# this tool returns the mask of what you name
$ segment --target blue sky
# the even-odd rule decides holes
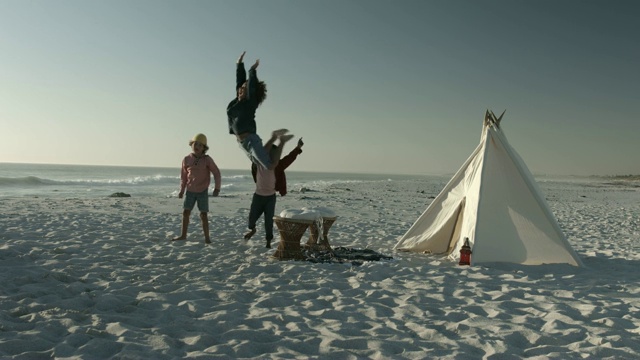
[[[211,156],[222,169],[246,169],[250,164],[227,129],[225,107],[235,94],[235,60],[245,49],[247,65],[260,58],[259,77],[268,84],[268,98],[257,112],[258,133],[265,139],[273,129],[285,127],[305,140],[305,151],[291,170],[420,174],[445,174],[455,172],[479,142],[482,119],[487,107],[497,113],[507,110],[502,125],[509,140],[534,174],[640,174],[639,138],[640,130],[640,3],[635,1],[405,0],[284,0],[164,1],[0,0],[0,162],[12,162],[178,167],[183,156],[190,152],[187,142],[198,131],[208,135]]]

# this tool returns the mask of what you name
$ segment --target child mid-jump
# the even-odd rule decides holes
[[[267,94],[266,83],[257,79],[257,71],[260,61],[258,60],[252,65],[249,71],[249,78],[247,79],[244,63],[244,58],[245,52],[243,52],[237,61],[236,68],[236,97],[228,104],[227,109],[228,123],[229,133],[235,135],[240,146],[252,162],[268,170],[274,170],[281,156],[284,143],[292,139],[293,135],[287,134],[289,130],[285,129],[277,130],[273,132],[281,142],[281,146],[276,148],[271,155],[265,150],[262,144],[262,139],[256,134],[257,128],[255,117],[257,109],[266,98]]]
[[[186,197],[184,197],[181,235],[171,240],[186,240],[190,214],[196,203],[200,212],[200,216],[206,244],[211,243],[209,232],[208,215],[209,208],[208,193],[211,177],[213,173],[215,184],[213,195],[214,197],[218,196],[221,184],[221,177],[219,169],[212,158],[205,153],[208,149],[206,135],[197,133],[189,143],[193,151],[183,159],[181,169],[181,180],[180,191],[178,196],[181,200],[186,192]]]

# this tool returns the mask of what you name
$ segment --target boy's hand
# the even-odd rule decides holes
[[[259,65],[260,61],[258,58],[256,61],[251,67],[252,70],[256,70]]]
[[[214,197],[218,197],[220,190],[218,189],[214,189],[213,192],[212,196]]]
[[[299,148],[303,148],[301,147],[305,144],[304,143],[302,140],[302,136],[298,141],[297,146]]]
[[[178,195],[178,198],[181,199],[183,198],[184,192],[185,191],[180,191]]]
[[[237,61],[237,63],[242,63],[243,61],[244,56],[246,52],[247,51],[243,51],[243,52],[240,56]]]

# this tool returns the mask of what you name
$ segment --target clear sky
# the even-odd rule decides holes
[[[0,162],[179,167],[182,157],[189,153],[188,140],[199,131],[208,135],[210,154],[222,169],[247,169],[250,164],[227,129],[226,106],[235,95],[235,61],[244,49],[248,66],[259,58],[258,76],[268,84],[268,97],[257,113],[258,133],[265,139],[273,129],[285,127],[305,139],[304,151],[291,170],[420,174],[450,174],[458,169],[478,144],[485,110],[507,111],[501,125],[509,140],[535,175],[640,174],[640,1],[601,0],[215,0],[203,1],[121,0],[0,0]]]

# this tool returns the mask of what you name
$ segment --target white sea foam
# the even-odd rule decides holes
[[[44,192],[59,196],[79,196],[90,194],[90,196],[102,196],[117,192],[123,192],[143,196],[157,195],[161,197],[177,196],[180,180],[179,168],[112,167],[104,166],[45,165],[23,164],[12,164],[0,163],[0,196],[39,196]],[[391,181],[387,175],[371,175],[324,173],[305,173],[287,172],[289,188],[296,190],[304,189],[314,191],[321,191],[335,185],[347,185],[370,181],[383,182]],[[255,185],[249,170],[222,170],[222,189],[231,194],[253,192]]]

